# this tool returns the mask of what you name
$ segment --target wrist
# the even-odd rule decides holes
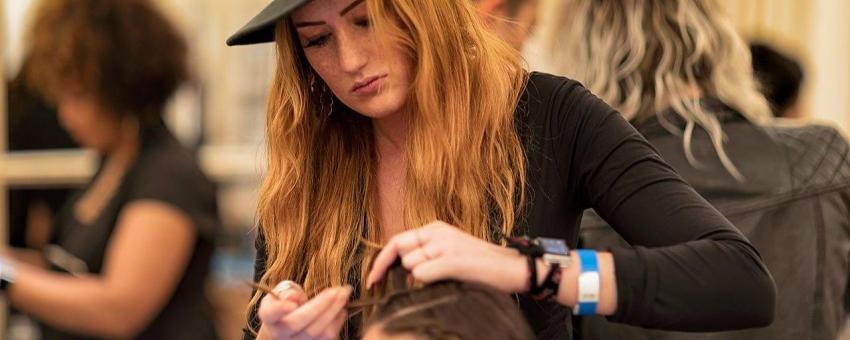
[[[546,263],[542,258],[536,258],[535,261],[537,267],[536,276],[536,281],[538,286],[542,286],[545,281],[547,273],[549,272],[549,268],[550,264]]]
[[[508,248],[512,253],[510,264],[511,272],[510,276],[511,280],[510,289],[512,293],[527,293],[530,289],[530,284],[529,280],[530,270],[528,266],[527,257],[512,249]]]
[[[511,277],[513,282],[512,287],[512,292],[522,294],[530,292],[531,286],[530,278],[531,272],[527,256],[514,252],[511,264],[514,273]],[[536,273],[536,282],[540,285],[544,284],[548,270],[549,265],[542,258],[536,258],[535,260],[537,268]]]
[[[572,307],[577,303],[578,289],[577,281],[581,270],[581,262],[576,251],[570,251],[571,262],[570,265],[563,269],[563,276],[561,282],[559,293],[556,299],[560,304]]]

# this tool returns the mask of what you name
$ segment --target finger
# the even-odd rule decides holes
[[[292,281],[286,280],[278,283],[273,290],[278,296],[281,300],[288,300],[293,302],[300,306],[307,302],[309,298],[300,285]]]
[[[451,260],[448,260],[444,258],[434,260],[425,262],[412,269],[411,273],[415,280],[424,283],[430,283],[447,279],[459,279],[461,278],[452,277],[451,265],[452,266]]]
[[[266,296],[261,301],[257,313],[257,315],[262,323],[274,324],[278,323],[284,316],[298,308],[297,304],[288,300],[276,299],[271,296]]]
[[[373,284],[381,280],[388,269],[399,255],[395,239],[391,239],[376,257],[373,263],[369,274],[367,278],[367,288],[371,288]]]
[[[344,287],[346,288],[339,289],[334,296],[334,300],[328,308],[321,311],[321,314],[305,328],[304,333],[312,337],[318,337],[323,336],[326,330],[332,323],[340,312],[343,311],[346,304],[347,303],[351,293],[351,287]]]
[[[341,310],[335,317],[325,330],[323,334],[325,338],[330,339],[336,339],[338,335],[339,335],[344,324],[347,319],[347,313],[345,310]]]
[[[450,229],[455,228],[447,223],[439,220],[436,220],[422,227],[421,230],[423,231],[422,236],[424,238],[431,238],[435,234],[440,232],[442,230]]]
[[[283,317],[282,322],[290,329],[293,334],[303,332],[307,326],[314,321],[327,309],[336,301],[335,297],[341,288],[329,288],[324,291],[309,301],[292,312]]]
[[[424,248],[419,248],[406,254],[402,256],[402,262],[403,266],[409,270],[411,270],[417,266],[431,259],[426,252]]]
[[[400,254],[405,254],[416,249],[421,247],[425,245],[427,241],[421,236],[421,230],[419,229],[412,230],[406,231],[395,236],[393,240],[396,244]]]

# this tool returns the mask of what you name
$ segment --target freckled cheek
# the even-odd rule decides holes
[[[390,66],[396,82],[400,86],[407,88],[412,87],[413,63],[406,54],[405,54],[400,51],[394,51],[393,60],[392,64]]]
[[[309,62],[313,69],[330,88],[335,93],[340,93],[339,90],[345,87],[345,80],[342,76],[343,72],[341,71],[339,62],[337,59],[337,54],[332,51],[328,48],[319,51],[313,52],[307,55],[308,62]]]

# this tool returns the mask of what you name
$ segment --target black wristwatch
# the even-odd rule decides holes
[[[562,269],[569,266],[570,261],[569,249],[564,240],[547,238],[537,238],[531,239],[525,236],[507,238],[507,243],[509,247],[517,249],[522,254],[527,257],[529,272],[529,289],[528,294],[536,300],[548,300],[557,296],[562,276]],[[537,259],[542,259],[548,266],[545,277],[542,283],[538,283],[538,276]]]
[[[559,239],[538,238],[534,240],[543,249],[544,253],[542,259],[548,266],[548,271],[543,281],[538,287],[537,294],[532,294],[532,297],[537,300],[549,300],[557,296],[562,278],[562,270],[570,265],[571,259],[568,247],[564,241]]]
[[[543,251],[542,260],[548,264],[557,264],[559,267],[564,268],[569,266],[571,260],[569,252],[570,251],[564,240],[548,238],[537,238],[532,240],[541,247]]]

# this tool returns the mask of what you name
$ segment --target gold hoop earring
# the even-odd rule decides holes
[[[326,116],[330,117],[333,113],[333,109],[335,101],[334,96],[329,87],[325,84],[323,87],[323,94],[327,95],[330,99]],[[326,100],[322,100],[323,104]]]
[[[333,107],[335,103],[334,95],[326,84],[315,75],[311,76],[310,88],[311,96],[316,99],[319,105],[322,109],[321,113],[328,117],[330,117],[333,113]],[[324,109],[325,105],[328,101],[325,97],[329,97],[330,102],[327,106],[327,110]],[[317,91],[316,87],[318,82],[322,82],[317,86],[322,88],[320,91]],[[328,112],[325,114],[323,113]]]

